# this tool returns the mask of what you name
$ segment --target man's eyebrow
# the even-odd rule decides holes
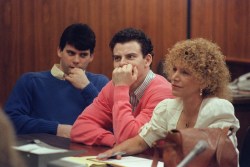
[[[126,54],[126,56],[134,55],[138,55],[135,53],[130,53]]]
[[[82,51],[79,52],[81,53],[88,53],[86,54],[90,53],[86,50]]]
[[[78,54],[88,55],[88,52],[81,52]]]
[[[114,55],[113,53],[112,57],[122,57],[119,55]]]
[[[66,49],[67,52],[77,53],[76,52],[70,49]]]

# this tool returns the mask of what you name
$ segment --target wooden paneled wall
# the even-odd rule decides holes
[[[228,61],[246,62],[250,63],[250,0],[192,0],[191,19],[191,37],[203,37],[211,40],[217,43],[221,47],[223,52],[227,57]]]
[[[87,23],[92,27],[96,34],[97,40],[97,45],[95,51],[95,59],[88,69],[93,72],[102,73],[110,77],[112,72],[113,67],[110,50],[108,46],[110,40],[114,33],[126,27],[135,27],[144,30],[151,38],[154,45],[155,55],[152,69],[156,69],[157,64],[166,52],[169,47],[179,40],[186,39],[186,18],[187,4],[186,0],[99,0],[5,0],[0,0],[0,53],[1,57],[0,66],[1,74],[0,78],[1,84],[1,96],[0,103],[4,103],[8,95],[12,89],[16,81],[24,72],[46,70],[50,69],[54,63],[58,62],[56,51],[60,36],[65,27],[72,23],[79,22]]]
[[[250,0],[191,0],[191,37],[203,37],[211,40],[217,43],[221,48],[223,52],[226,56],[228,66],[232,76],[232,79],[234,79],[245,73],[250,72]]]
[[[110,78],[113,67],[111,57],[111,53],[108,46],[110,40],[113,34],[119,30],[126,27],[135,27],[144,30],[151,38],[154,45],[155,55],[152,69],[156,71],[159,62],[167,52],[167,49],[173,45],[177,41],[185,39],[189,33],[193,37],[204,37],[212,40],[216,42],[222,47],[222,51],[227,55],[227,58],[233,61],[245,61],[250,63],[250,39],[249,35],[250,25],[250,0],[0,0],[0,84],[0,105],[3,105],[17,80],[24,72],[32,71],[49,70],[53,64],[58,62],[56,51],[60,36],[65,27],[76,22],[81,22],[89,24],[95,32],[97,37],[97,45],[95,51],[95,59],[87,70],[97,73],[102,73],[106,75]],[[191,11],[190,20],[187,19],[188,7],[190,2]],[[188,22],[191,24],[190,33],[187,30]]]

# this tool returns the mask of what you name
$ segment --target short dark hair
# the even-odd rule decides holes
[[[123,43],[132,41],[136,41],[140,44],[142,53],[144,58],[147,54],[151,54],[153,58],[153,46],[149,37],[142,31],[138,29],[132,28],[126,28],[116,33],[111,40],[109,45],[112,52],[117,43]]]
[[[59,46],[60,50],[63,50],[66,44],[68,44],[74,46],[76,49],[81,50],[86,50],[90,49],[90,51],[91,55],[94,51],[96,40],[95,34],[91,28],[88,25],[80,23],[76,23],[67,27],[62,34],[61,39],[60,37],[60,42]]]

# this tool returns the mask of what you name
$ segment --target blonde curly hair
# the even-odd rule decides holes
[[[178,42],[171,48],[166,56],[164,66],[165,73],[171,78],[171,76],[173,73],[173,67],[178,64],[182,65],[186,68],[190,70],[190,71],[202,84],[206,85],[203,90],[202,95],[204,98],[214,96],[225,99],[231,101],[232,99],[231,93],[228,87],[231,78],[230,73],[226,65],[225,61],[225,57],[222,53],[218,45],[207,40],[202,38],[198,38],[196,39],[192,39]]]

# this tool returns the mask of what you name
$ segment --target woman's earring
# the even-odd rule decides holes
[[[204,95],[203,94],[203,89],[200,89],[200,96]]]

